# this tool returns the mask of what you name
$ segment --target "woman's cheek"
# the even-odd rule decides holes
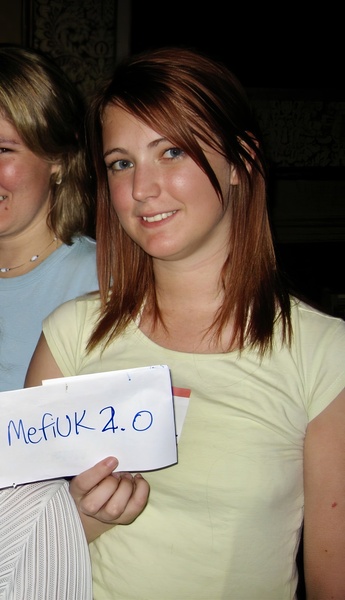
[[[4,165],[0,165],[0,174],[2,182],[2,185],[7,185],[12,188],[14,184],[18,184],[21,179],[21,175],[18,169],[17,169],[14,161],[6,163],[8,164]]]
[[[116,212],[120,212],[124,211],[129,207],[129,203],[133,203],[133,199],[131,194],[131,190],[129,186],[125,184],[111,182],[109,185],[110,195],[113,206]]]

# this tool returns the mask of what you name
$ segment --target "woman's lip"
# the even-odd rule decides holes
[[[159,213],[158,213],[152,216],[145,216],[141,217],[144,221],[150,223],[163,221],[177,212],[178,211],[175,210],[171,211]]]

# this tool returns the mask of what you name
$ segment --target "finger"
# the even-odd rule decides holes
[[[139,474],[134,477],[128,473],[124,473],[121,477],[118,487],[116,491],[105,505],[101,509],[102,518],[109,522],[120,524],[130,524],[142,511],[147,503],[150,489],[147,481]]]
[[[104,479],[109,476],[118,465],[118,460],[114,457],[107,457],[92,467],[73,478],[70,482],[70,491],[76,502],[82,497],[87,494]]]
[[[140,474],[134,477],[128,473],[117,473],[105,479],[86,496],[82,500],[79,507],[85,514],[95,517],[105,523],[128,524],[132,522],[144,508],[147,502],[149,493],[149,484]]]
[[[137,516],[142,512],[146,505],[148,501],[150,491],[150,487],[148,482],[143,478],[141,474],[136,474],[133,480],[133,490],[131,496],[121,517],[117,522],[120,524],[128,524],[134,521]]]
[[[79,508],[84,514],[96,517],[105,522],[117,518],[120,514],[116,506],[116,499],[122,479],[122,477],[118,474],[115,476],[110,475],[105,478],[84,496],[79,500]],[[133,484],[126,478],[131,491],[132,490]],[[109,517],[107,509],[108,504],[110,508]],[[123,499],[123,485],[121,496]],[[113,501],[111,505],[110,503],[114,497],[115,501]],[[120,502],[121,505],[122,500]]]
[[[136,491],[136,487],[134,477],[128,473],[124,473],[118,481],[118,486],[115,493],[111,496],[102,511],[105,515],[108,522],[111,521],[122,522],[121,518],[126,511],[132,512],[130,508],[132,497]]]

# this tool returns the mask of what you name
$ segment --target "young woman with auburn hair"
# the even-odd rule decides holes
[[[227,67],[197,52],[182,48],[161,48],[128,58],[116,67],[113,77],[97,94],[89,115],[90,144],[97,175],[97,254],[100,292],[91,297],[68,302],[45,320],[42,335],[28,373],[27,383],[35,385],[44,378],[160,364],[170,367],[175,403],[178,450],[178,464],[144,475],[151,487],[149,502],[138,519],[126,527],[109,529],[90,545],[95,600],[115,599],[122,600],[295,600],[298,581],[296,557],[304,522],[304,567],[308,599],[343,599],[345,595],[345,422],[344,321],[318,311],[288,292],[277,267],[267,209],[267,178],[260,134],[243,88]]]

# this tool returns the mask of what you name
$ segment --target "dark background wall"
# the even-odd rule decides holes
[[[189,46],[205,51],[226,63],[247,88],[262,128],[272,163],[272,200],[271,204],[278,256],[282,267],[298,290],[330,312],[345,317],[345,83],[343,71],[340,66],[344,56],[339,9],[331,3],[319,11],[315,6],[304,6],[303,2],[280,4],[278,9],[269,9],[262,4],[230,3],[208,5],[205,10],[196,10],[196,2],[184,3],[182,11],[175,5],[168,6],[154,0],[148,3],[134,1],[131,32],[131,51],[135,52],[155,46],[174,44]]]
[[[339,10],[332,2],[318,10],[315,5],[307,7],[303,1],[283,3],[275,6],[268,3],[227,2],[209,3],[202,7],[200,2],[189,2],[168,4],[155,0],[144,1],[132,0],[131,50],[135,52],[154,46],[179,43],[195,46],[226,62],[246,87],[261,88],[319,89],[344,87],[343,76],[339,69],[339,58],[344,55],[343,45],[342,22]]]
[[[342,21],[338,6],[331,2],[318,11],[315,5],[292,2],[278,5],[250,4],[185,2],[172,4],[148,0],[0,0],[0,42],[19,42],[39,49],[51,55],[88,98],[103,78],[110,75],[115,64],[124,55],[152,47],[173,44],[189,46],[205,51],[226,63],[240,79],[248,91],[262,129],[272,167],[270,206],[277,250],[281,266],[299,290],[309,298],[331,312],[345,317],[345,85],[342,65],[344,61]]]

